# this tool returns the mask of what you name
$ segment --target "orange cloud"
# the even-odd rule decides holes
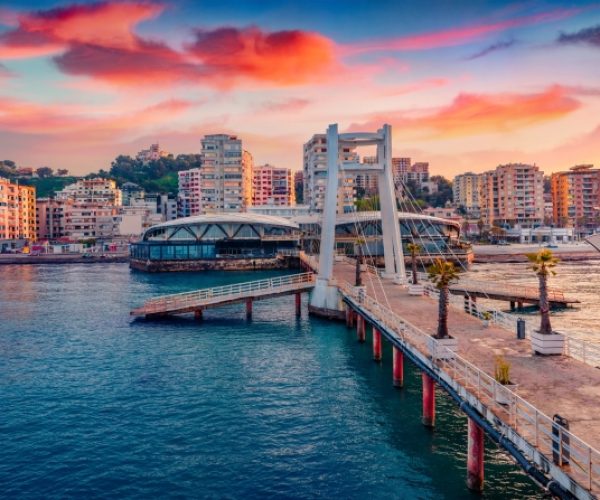
[[[556,85],[538,93],[528,94],[503,93],[493,94],[459,94],[450,105],[417,116],[405,112],[399,111],[373,116],[363,123],[351,125],[350,130],[371,129],[386,121],[397,125],[397,133],[415,134],[422,138],[442,138],[489,133],[503,132],[557,119],[569,114],[580,107],[580,102],[572,97],[564,87]]]

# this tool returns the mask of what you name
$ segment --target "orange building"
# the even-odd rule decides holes
[[[572,167],[569,171],[553,173],[551,177],[553,212],[554,223],[561,226],[592,227],[597,226],[600,213],[600,169],[594,169],[592,165],[579,165]]]
[[[20,185],[12,182],[4,178],[0,178],[0,239],[26,239],[30,241],[36,241],[36,193],[34,187]]]
[[[254,206],[270,205],[283,206],[293,205],[295,202],[295,195],[292,180],[292,174],[290,169],[286,168],[280,168],[269,165],[255,166],[253,173],[252,204]]]

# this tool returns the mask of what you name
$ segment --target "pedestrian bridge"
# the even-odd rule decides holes
[[[247,312],[251,316],[251,301],[292,294],[298,294],[309,291],[314,287],[315,275],[311,272],[282,276],[273,278],[202,289],[194,291],[162,296],[148,300],[144,305],[131,311],[132,316],[158,317],[163,316],[189,313],[194,312],[201,316],[202,310],[241,302],[245,302],[250,308]]]

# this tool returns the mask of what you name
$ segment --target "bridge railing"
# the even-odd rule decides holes
[[[393,311],[349,284],[345,282],[338,285],[342,293],[369,312],[399,340],[418,350],[418,355],[427,363],[431,364],[444,380],[460,395],[471,402],[479,403],[484,415],[505,436],[521,449],[530,461],[540,464],[538,453],[543,456],[548,467],[552,469],[553,477],[565,472],[561,466],[569,464],[568,474],[577,480],[578,484],[588,492],[598,492],[600,488],[600,452],[565,428],[556,423],[548,416],[504,385],[497,382],[493,377],[446,347],[434,338],[399,316]],[[571,482],[563,473],[563,486],[569,489]],[[429,352],[436,352],[436,359],[432,361]]]
[[[312,272],[282,276],[266,279],[221,286],[193,291],[167,295],[148,300],[143,307],[145,313],[159,312],[167,310],[174,307],[179,308],[191,307],[205,301],[221,298],[229,297],[233,298],[243,296],[250,296],[257,292],[262,291],[282,289],[287,287],[314,282],[315,276]]]

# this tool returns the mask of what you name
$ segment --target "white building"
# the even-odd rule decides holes
[[[461,206],[465,208],[468,214],[479,212],[479,177],[477,174],[470,172],[469,172],[455,176],[453,182],[453,202],[454,206],[459,207]]]
[[[245,211],[252,203],[252,180],[253,162],[251,154],[247,151],[243,150],[242,141],[235,136],[226,134],[205,135],[202,141],[202,167],[200,171],[200,213],[233,212]]]
[[[56,193],[56,199],[61,200],[72,200],[79,203],[85,203],[100,204],[105,203],[112,206],[122,206],[122,191],[118,189],[115,180],[99,178],[81,179],[74,183],[66,186],[60,191]]]
[[[308,205],[277,206],[273,205],[263,205],[259,206],[253,206],[248,208],[248,212],[250,213],[288,218],[294,218],[300,216],[305,216],[310,213],[310,209]]]
[[[202,214],[202,204],[201,200],[202,196],[201,187],[201,168],[195,168],[190,170],[178,171],[178,184],[177,217],[187,217]]]
[[[169,156],[169,152],[161,150],[159,144],[157,143],[155,144],[151,144],[150,148],[144,149],[137,153],[136,158],[137,159],[145,163],[149,161],[154,161],[159,159],[165,157]]]
[[[303,147],[303,159],[304,203],[309,205],[311,212],[323,212],[327,177],[327,140],[325,134],[315,134]],[[355,192],[355,174],[349,173],[342,173],[338,195],[338,211],[349,212],[354,210]],[[340,152],[340,159],[345,162],[358,161],[358,155],[350,148],[342,148]]]

